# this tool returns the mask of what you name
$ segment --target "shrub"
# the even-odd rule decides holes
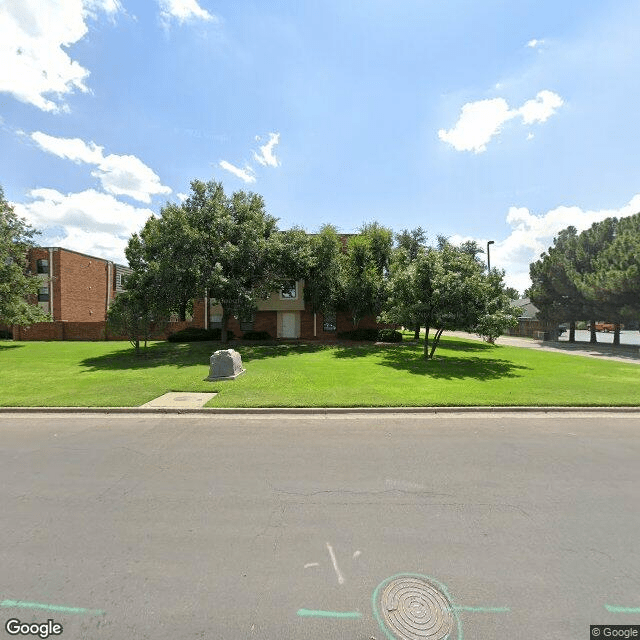
[[[0,339],[12,339],[13,337],[12,331],[8,330],[0,330]]]
[[[181,343],[199,341],[217,341],[221,340],[221,328],[207,329],[192,327],[188,327],[184,329],[171,334],[167,337],[167,341]],[[235,338],[234,334],[230,329],[227,332],[228,339],[231,340]]]
[[[336,335],[340,339],[352,340],[357,341],[369,341],[374,342],[378,340],[378,329],[368,329],[360,328],[349,331],[340,332]]]
[[[243,340],[256,340],[254,341],[263,340],[271,340],[272,336],[266,331],[249,331],[244,333],[242,337]]]
[[[379,341],[386,342],[402,342],[402,334],[399,332],[392,329],[380,329],[378,336]]]

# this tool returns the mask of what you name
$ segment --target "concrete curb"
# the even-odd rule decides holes
[[[0,407],[0,415],[20,413],[29,414],[47,413],[66,414],[171,414],[228,415],[258,415],[263,414],[318,415],[379,414],[420,414],[517,413],[525,413],[529,412],[566,414],[571,413],[607,413],[640,414],[640,407],[595,407],[517,406],[482,406],[478,407],[371,407],[329,408],[161,408],[137,407]]]

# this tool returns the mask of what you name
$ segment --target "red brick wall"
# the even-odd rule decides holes
[[[205,328],[204,302],[204,298],[205,297],[194,299],[193,308],[193,315],[192,326],[200,328]]]
[[[56,293],[61,306],[60,320],[83,322],[91,322],[102,321],[106,319],[108,277],[107,276],[108,262],[104,260],[61,249],[53,254],[54,270],[54,275],[60,274],[56,282],[54,295],[54,309],[56,304]]]
[[[50,253],[48,248],[34,248],[29,251],[28,260],[33,274],[37,273],[37,260],[42,259],[50,260],[49,268],[52,281],[50,285],[50,295],[53,299],[53,320],[63,320],[71,322],[97,322],[106,320],[107,299],[108,291],[112,300],[115,296],[115,265],[111,266],[112,283],[108,284],[109,264],[107,260],[85,255],[64,249],[58,248]],[[38,301],[34,297],[33,304]]]
[[[273,339],[277,338],[277,311],[263,311],[261,312],[257,312],[254,323],[254,331],[265,331],[269,333]]]
[[[14,340],[28,341],[33,340],[84,340],[91,341],[104,340],[105,322],[71,322],[55,321],[48,323],[36,323],[28,327],[14,327]]]
[[[13,332],[14,340],[25,341],[70,340],[92,341],[109,340],[127,340],[127,336],[119,336],[105,328],[106,323],[102,321],[98,322],[77,322],[56,321],[52,322],[36,323],[28,327],[13,326]],[[193,325],[187,321],[168,323],[163,332],[152,336],[153,340],[164,339],[170,334]]]

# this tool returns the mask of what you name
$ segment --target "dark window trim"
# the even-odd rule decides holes
[[[292,286],[287,288],[283,287],[280,290],[280,298],[283,300],[298,300],[298,282],[295,280],[291,280]],[[288,293],[292,291],[292,290],[296,292],[293,296],[285,295],[285,291]]]
[[[323,332],[332,332],[332,333],[337,331],[337,314],[334,312],[328,312],[323,314]],[[328,319],[333,319],[333,322],[328,322]]]

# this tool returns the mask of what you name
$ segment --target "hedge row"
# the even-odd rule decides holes
[[[336,335],[340,339],[357,341],[384,342],[402,342],[402,336],[399,332],[391,329],[357,329],[349,331],[341,332]],[[167,340],[171,342],[217,341],[221,340],[221,328],[207,329],[189,327],[168,336]],[[242,340],[264,341],[271,340],[272,336],[267,331],[250,331],[243,334]],[[228,339],[231,340],[235,339],[235,334],[230,330],[228,330]]]
[[[167,341],[181,343],[199,341],[217,341],[221,340],[221,328],[207,329],[192,327],[188,327],[184,329],[171,334],[167,337]],[[227,330],[228,340],[231,340],[235,338],[233,331]]]
[[[168,336],[167,341],[181,343],[199,341],[221,341],[221,328],[207,329],[191,327],[187,327]],[[250,331],[243,334],[242,340],[264,341],[272,339],[270,334],[265,331]],[[229,330],[227,332],[229,341],[236,337],[233,331]]]

